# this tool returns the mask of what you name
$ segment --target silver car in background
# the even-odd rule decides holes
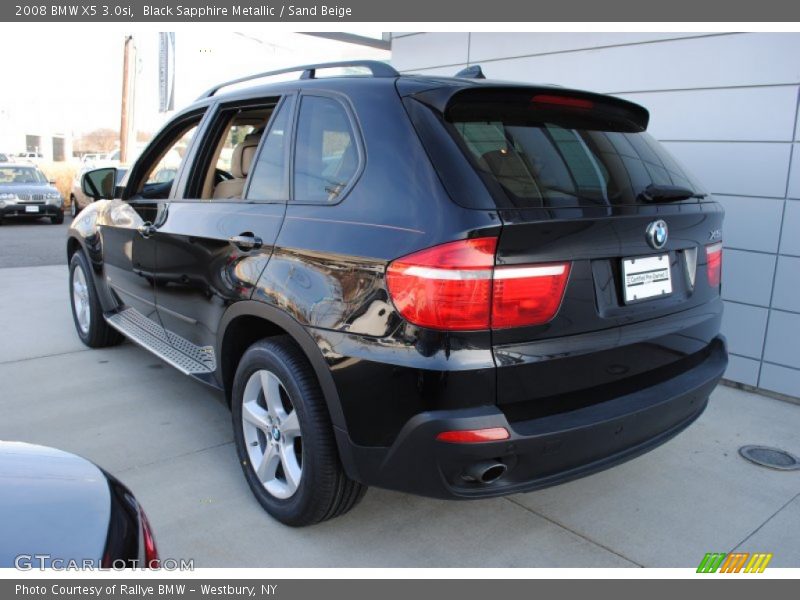
[[[53,224],[62,224],[64,219],[63,210],[63,198],[52,182],[34,165],[13,163],[0,163],[0,225],[5,220],[11,218],[35,218],[48,217]]]

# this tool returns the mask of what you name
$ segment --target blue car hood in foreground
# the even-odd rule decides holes
[[[109,486],[105,474],[91,462],[72,454],[51,448],[23,443],[0,441],[0,550],[0,567],[15,567],[16,556],[46,554],[55,559],[80,561],[90,560],[99,565],[106,542],[111,506]]]

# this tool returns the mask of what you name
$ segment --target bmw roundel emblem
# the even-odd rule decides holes
[[[649,224],[646,229],[646,238],[649,245],[658,251],[666,245],[668,237],[668,230],[667,223],[663,220],[657,220]]]

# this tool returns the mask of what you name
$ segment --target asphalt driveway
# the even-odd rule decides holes
[[[56,264],[66,264],[65,239],[67,229],[72,218],[65,214],[64,224],[58,225],[52,225],[49,218],[29,219],[24,220],[16,219],[6,219],[0,227],[0,269],[8,267],[37,266]]]
[[[736,452],[742,444],[771,444],[800,454],[800,406],[724,387],[715,390],[707,412],[688,430],[655,451],[609,471],[551,489],[506,498],[468,502],[439,501],[373,489],[356,509],[340,519],[297,531],[272,521],[253,499],[240,472],[232,441],[229,412],[216,392],[194,382],[131,343],[104,350],[87,350],[75,336],[67,298],[67,269],[62,263],[49,266],[0,269],[0,438],[45,444],[83,455],[116,475],[134,491],[151,517],[162,557],[194,558],[196,566],[219,567],[397,566],[526,567],[696,566],[706,552],[754,551],[775,553],[771,566],[800,566],[800,472],[778,472],[748,464]],[[6,227],[0,228],[0,245],[6,248]],[[37,233],[48,225],[30,227]]]

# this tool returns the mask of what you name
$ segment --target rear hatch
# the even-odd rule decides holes
[[[455,201],[469,208],[486,208],[487,196],[504,223],[496,249],[495,286],[500,269],[536,265],[564,265],[569,272],[562,298],[551,318],[535,324],[508,322],[493,328],[492,337],[498,372],[498,400],[512,420],[563,412],[655,384],[690,368],[708,353],[720,326],[719,268],[723,211],[647,131],[648,112],[640,106],[612,97],[563,89],[485,85],[420,91],[406,100],[406,107]],[[469,168],[458,171],[451,153],[445,160],[429,147],[433,143],[452,144]],[[477,176],[486,190],[466,195],[463,182]],[[433,132],[431,120],[439,122],[439,137]]]

